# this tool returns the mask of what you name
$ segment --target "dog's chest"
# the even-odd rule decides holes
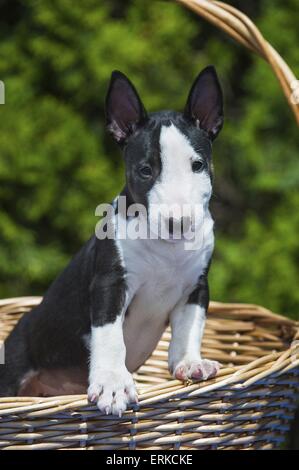
[[[156,240],[123,240],[119,246],[123,261],[127,274],[128,295],[129,301],[124,323],[124,337],[126,345],[127,355],[126,363],[129,370],[134,370],[141,365],[152,352],[160,338],[169,320],[169,314],[178,303],[183,300],[187,301],[189,295],[195,287],[199,277],[207,265],[208,259],[211,254],[212,247],[210,243],[198,251],[186,251],[178,245]]]
[[[165,323],[167,314],[176,304],[193,281],[192,276],[186,277],[186,273],[182,273],[177,265],[164,263],[160,261],[152,265],[150,269],[140,273],[140,279],[142,281],[135,294],[128,308],[128,315],[140,318],[143,322],[148,323],[155,321],[159,323]]]

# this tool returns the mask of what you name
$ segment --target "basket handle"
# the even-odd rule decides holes
[[[246,15],[230,5],[219,1],[209,0],[175,0],[184,5],[208,21],[224,31],[237,41],[266,60],[272,68],[280,84],[289,105],[292,111],[299,127],[299,82],[291,70],[286,63],[274,48],[265,39],[259,30],[254,24]]]

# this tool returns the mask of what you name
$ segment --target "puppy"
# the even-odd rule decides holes
[[[106,114],[107,128],[121,148],[126,168],[126,186],[110,207],[114,210],[97,226],[98,231],[83,247],[48,289],[41,304],[23,317],[5,343],[6,360],[4,365],[0,365],[0,396],[13,396],[30,392],[29,382],[33,380],[35,393],[39,394],[37,384],[37,377],[52,377],[51,383],[44,388],[52,394],[71,393],[70,377],[76,376],[75,369],[88,379],[88,397],[103,413],[121,415],[129,403],[138,400],[132,374],[152,353],[167,324],[171,325],[172,336],[169,351],[169,370],[179,380],[193,379],[204,380],[215,375],[219,367],[218,363],[201,357],[200,350],[209,298],[207,277],[214,245],[213,222],[209,210],[209,202],[212,191],[212,166],[211,155],[212,143],[223,125],[223,103],[221,89],[214,67],[208,66],[198,76],[192,86],[183,112],[164,111],[148,114],[134,86],[125,75],[117,71],[113,71],[106,99]],[[121,236],[120,226],[125,227],[127,233],[136,233],[136,220],[146,222],[146,237]],[[135,209],[128,214],[119,208],[122,200]],[[167,226],[168,237],[162,231]],[[170,206],[176,210],[166,212]],[[57,387],[53,383],[57,377]]]

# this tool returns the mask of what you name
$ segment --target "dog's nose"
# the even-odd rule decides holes
[[[176,234],[177,236],[182,234],[190,229],[191,223],[191,218],[186,216],[177,219],[173,217],[169,217],[168,221],[169,233],[171,235]]]

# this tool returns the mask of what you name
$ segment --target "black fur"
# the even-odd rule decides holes
[[[22,318],[5,343],[5,364],[0,366],[0,396],[13,396],[17,394],[21,379],[28,371],[48,368],[82,366],[87,368],[89,352],[84,341],[84,336],[90,333],[91,325],[97,326],[114,321],[124,297],[125,289],[125,275],[114,240],[105,239],[99,241],[95,236],[88,241],[65,269],[52,284],[46,293],[42,303]]]
[[[209,290],[207,274],[206,273],[202,275],[199,278],[197,286],[194,290],[190,295],[188,299],[188,303],[191,304],[196,304],[202,306],[207,311],[209,303]]]
[[[127,141],[123,146],[123,152],[126,165],[126,178],[127,184],[121,194],[127,196],[127,205],[133,202],[143,204],[148,210],[148,203],[147,196],[150,190],[159,178],[161,171],[160,146],[159,142],[161,127],[173,124],[187,137],[194,148],[201,156],[204,162],[203,171],[207,171],[211,177],[212,171],[212,167],[211,156],[212,152],[211,141],[205,131],[194,126],[190,126],[190,122],[181,113],[172,111],[163,111],[155,113],[150,113],[146,121],[141,129],[135,131],[133,135],[128,137]],[[138,169],[146,164],[150,166],[152,170],[152,177],[145,179],[139,174]]]

